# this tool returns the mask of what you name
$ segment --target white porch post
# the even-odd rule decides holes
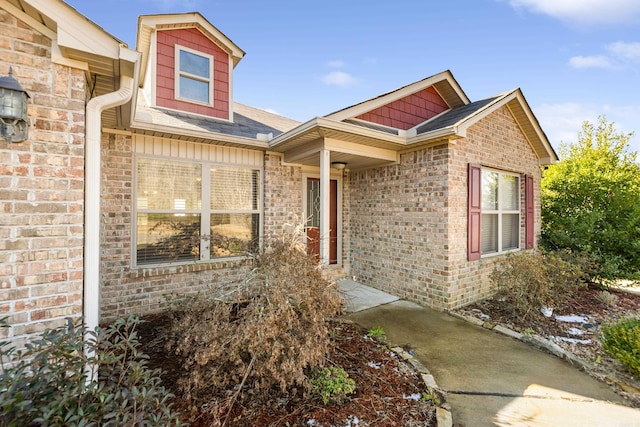
[[[320,228],[319,232],[320,240],[320,246],[319,250],[320,260],[323,265],[329,265],[330,249],[329,250],[330,239],[330,150],[322,149],[320,151]]]

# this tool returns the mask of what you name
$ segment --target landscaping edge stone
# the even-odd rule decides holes
[[[390,349],[404,360],[414,367],[421,377],[428,390],[436,390],[443,394],[445,393],[438,386],[433,376],[425,366],[411,354],[401,347],[397,346]],[[453,425],[451,410],[450,405],[446,402],[436,407],[436,419],[438,427],[452,427]]]
[[[535,334],[523,334],[512,330],[502,325],[495,325],[477,318],[453,312],[447,312],[451,316],[483,328],[495,331],[502,334],[534,346],[547,351],[556,356],[567,361],[571,364],[580,368],[586,371],[593,377],[610,385],[614,385],[626,393],[633,395],[636,399],[640,399],[640,390],[633,386],[624,382],[607,376],[594,373],[594,365],[584,360],[565,350],[551,341]]]

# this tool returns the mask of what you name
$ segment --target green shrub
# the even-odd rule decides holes
[[[135,329],[138,319],[118,320],[108,327],[87,333],[83,325],[68,320],[67,325],[44,332],[41,337],[26,345],[25,349],[17,350],[7,341],[0,342],[0,351],[2,366],[0,373],[0,426],[42,425],[53,426],[164,426],[181,424],[178,414],[172,411],[168,401],[172,396],[160,385],[159,372],[149,370],[146,366],[146,356],[139,351]],[[93,371],[97,373],[97,381],[87,380]],[[94,354],[88,356],[84,349],[85,343]]]
[[[563,252],[548,253],[527,251],[508,255],[504,260],[497,263],[490,277],[492,283],[495,287],[497,292],[496,298],[504,298],[516,314],[524,318],[532,312],[539,313],[543,306],[557,307],[566,303],[578,288],[584,285],[585,274],[579,264],[570,262],[565,259],[570,259],[570,254]]]
[[[540,240],[541,246],[549,250],[568,249],[575,253],[587,254],[596,262],[595,279],[615,280],[621,278],[640,280],[640,166],[636,152],[630,150],[629,141],[633,135],[616,131],[613,123],[608,123],[605,117],[599,117],[596,125],[585,121],[576,142],[560,147],[560,161],[544,169],[541,185],[541,204],[542,226]]]
[[[325,405],[334,401],[339,401],[355,391],[355,381],[349,377],[347,372],[343,368],[333,367],[329,367],[318,370],[314,370],[314,374],[311,380],[311,393],[315,396],[319,396]]]
[[[603,325],[601,338],[604,352],[613,357],[620,362],[625,365],[630,372],[635,375],[640,375],[640,318],[626,318],[613,323]]]
[[[297,233],[267,242],[264,250],[253,257],[253,268],[239,281],[232,284],[211,286],[209,291],[188,300],[174,304],[168,340],[169,348],[183,360],[185,371],[189,373],[179,385],[187,397],[195,401],[206,402],[216,387],[232,388],[243,384],[252,389],[265,391],[275,387],[284,392],[290,386],[306,386],[308,369],[323,365],[330,346],[329,328],[326,319],[339,311],[341,300],[337,286],[323,279],[318,263],[306,253]]]
[[[375,327],[370,329],[367,333],[368,338],[384,339],[386,338],[386,334],[383,328],[379,327]]]

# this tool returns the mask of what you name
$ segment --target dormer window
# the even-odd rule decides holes
[[[209,106],[213,106],[213,56],[184,47],[176,44],[175,47],[175,70],[176,74],[175,81],[175,88],[176,98],[181,100],[204,104]]]

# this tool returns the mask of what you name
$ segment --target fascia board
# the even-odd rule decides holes
[[[115,59],[119,58],[119,47],[126,44],[108,33],[102,28],[70,6],[61,1],[33,0],[27,0],[26,2],[57,23],[57,41],[60,48],[68,48],[104,57]]]
[[[187,25],[195,23],[199,24],[215,38],[219,40],[231,53],[231,55],[239,61],[246,53],[223,33],[214,26],[198,12],[190,12],[192,13],[157,15],[144,15],[139,17],[139,26],[142,27],[144,25],[153,28],[164,25]]]
[[[522,92],[518,88],[517,93],[517,99],[527,118],[534,130],[537,136],[543,145],[548,156],[540,156],[541,161],[544,159],[549,158],[551,161],[551,163],[555,162],[559,160],[557,154],[551,145],[546,135],[540,126],[538,121],[525,98]]]
[[[276,147],[280,144],[314,129],[327,129],[349,133],[356,134],[360,136],[386,140],[386,141],[400,145],[406,145],[406,138],[401,136],[392,135],[376,130],[361,127],[347,123],[339,122],[329,119],[321,117],[316,117],[273,139],[270,144],[271,147]]]
[[[466,132],[461,132],[458,127],[454,125],[418,135],[414,137],[407,139],[407,145],[411,145],[427,141],[433,139],[437,139],[445,137],[449,137],[453,136],[460,137],[466,137]]]

